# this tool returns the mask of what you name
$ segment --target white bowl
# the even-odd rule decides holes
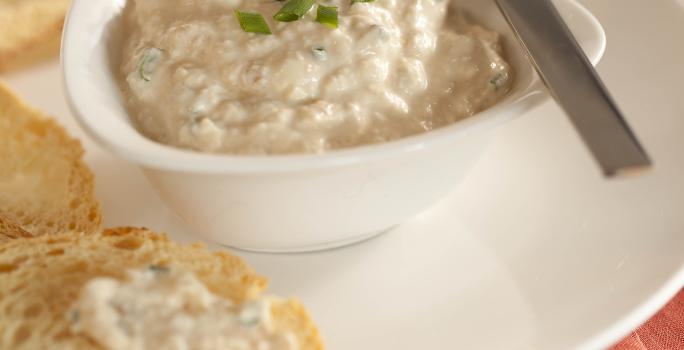
[[[504,35],[507,58],[515,69],[516,83],[510,95],[496,106],[456,124],[434,131],[383,144],[359,147],[316,155],[263,156],[240,156],[205,154],[169,147],[144,138],[133,126],[124,106],[116,79],[120,57],[120,16],[126,0],[74,0],[66,22],[62,51],[62,63],[68,102],[82,127],[102,146],[120,157],[138,164],[165,203],[182,218],[192,231],[210,240],[242,249],[275,252],[307,251],[334,247],[358,241],[390,229],[429,207],[452,190],[484,149],[495,127],[519,115],[536,105],[546,97],[542,85],[527,62],[507,25],[491,1],[472,0],[459,2],[477,21]],[[592,61],[597,63],[605,49],[605,35],[599,23],[588,11],[572,0],[563,0],[556,3]]]

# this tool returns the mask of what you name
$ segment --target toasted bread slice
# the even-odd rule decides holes
[[[0,71],[20,67],[48,57],[56,56],[59,51],[59,45],[65,16],[71,0],[0,0]]]
[[[90,235],[71,233],[13,240],[0,244],[0,341],[0,349],[97,349],[96,342],[84,336],[71,333],[66,315],[70,306],[76,299],[82,287],[91,279],[102,276],[121,278],[128,269],[143,267],[150,265],[173,266],[192,272],[215,294],[239,302],[259,295],[266,287],[266,280],[256,275],[241,259],[223,252],[211,253],[199,245],[182,246],[171,241],[164,235],[151,232],[145,229],[121,228]],[[302,350],[315,350],[323,348],[316,329],[302,305],[296,300],[276,302],[271,309],[275,325],[295,334]]]
[[[82,161],[83,151],[79,141],[68,136],[64,129],[53,120],[26,105],[6,87],[0,84],[0,158],[2,162],[0,169],[0,215],[34,235],[40,235],[67,231],[92,232],[99,230],[101,222],[99,206],[94,195],[93,175]]]

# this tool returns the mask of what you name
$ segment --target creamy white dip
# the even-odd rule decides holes
[[[191,273],[173,269],[152,266],[148,268],[129,271],[124,281],[111,278],[96,278],[87,283],[67,316],[72,323],[72,332],[86,335],[106,349],[115,350],[291,350],[298,349],[297,340],[293,334],[274,329],[269,299],[264,297],[237,305],[228,300],[214,295]]]
[[[130,111],[142,132],[150,138],[166,144],[208,152],[247,154],[314,153],[335,149],[387,141],[427,131],[453,123],[492,105],[508,92],[511,82],[511,69],[503,58],[498,35],[466,20],[454,9],[449,0],[377,0],[373,2],[351,4],[351,0],[326,0],[319,3],[339,7],[339,28],[331,29],[315,21],[315,7],[299,21],[284,23],[271,18],[284,4],[274,0],[129,0],[125,14],[127,36],[123,57],[123,89]],[[244,33],[234,13],[235,9],[263,14],[274,35]]]

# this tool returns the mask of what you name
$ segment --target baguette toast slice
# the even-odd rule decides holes
[[[64,19],[71,0],[0,0],[0,71],[21,67],[46,58],[54,56],[58,53]]]
[[[238,302],[257,296],[266,288],[266,281],[255,273],[239,258],[223,252],[211,253],[198,244],[183,246],[170,241],[165,235],[138,228],[118,228],[94,234],[69,233],[8,241],[0,244],[0,327],[0,349],[99,349],[96,340],[77,334],[71,333],[66,315],[69,307],[76,299],[82,287],[91,279],[103,276],[122,278],[128,269],[153,265],[178,267],[194,273],[214,294]],[[274,303],[271,310],[275,326],[294,333],[302,350],[314,350],[323,349],[317,330],[301,304],[295,300],[285,300]]]
[[[40,235],[67,231],[92,232],[99,230],[101,222],[99,205],[94,196],[93,176],[82,160],[83,150],[79,141],[72,138],[53,120],[23,103],[20,99],[5,86],[0,83],[0,158],[2,162],[0,169],[0,215],[34,235]]]

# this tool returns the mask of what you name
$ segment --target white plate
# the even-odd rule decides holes
[[[662,33],[683,33],[684,17],[678,4],[663,1],[644,7],[639,0],[622,0],[618,16],[614,2],[585,1],[607,29],[609,46],[600,71],[656,162],[656,169],[643,177],[605,182],[560,110],[550,102],[500,130],[495,141],[459,189],[435,208],[390,233],[361,244],[338,250],[302,255],[266,255],[241,253],[257,270],[271,278],[271,292],[301,297],[318,322],[329,349],[532,349],[601,348],[617,340],[662,306],[684,283],[684,131],[682,88],[684,48],[660,37]],[[33,104],[54,115],[85,143],[86,159],[96,173],[98,199],[102,202],[106,225],[139,225],[167,231],[184,242],[193,240],[147,186],[144,178],[134,167],[109,156],[87,139],[71,118],[63,98],[58,64],[54,62],[5,77],[13,87]]]

